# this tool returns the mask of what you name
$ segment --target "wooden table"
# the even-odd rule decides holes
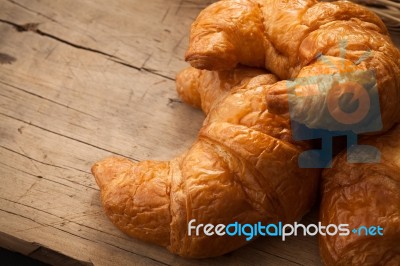
[[[187,46],[189,26],[201,9],[208,5],[208,1],[171,0],[125,1],[92,0],[80,1],[0,0],[0,237],[0,246],[52,264],[63,265],[127,265],[138,264],[163,265],[258,264],[281,265],[321,265],[316,237],[293,237],[283,243],[280,239],[260,239],[232,253],[215,259],[199,260],[186,260],[168,253],[165,249],[129,238],[114,227],[103,213],[99,197],[99,191],[90,172],[91,165],[96,161],[110,155],[121,155],[137,161],[148,159],[168,159],[187,149],[196,136],[204,117],[200,111],[193,109],[180,101],[175,91],[174,78],[176,73],[187,65],[182,59]],[[317,209],[305,218],[305,222],[317,222]]]

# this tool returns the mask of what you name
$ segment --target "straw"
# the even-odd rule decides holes
[[[400,31],[400,0],[352,0],[359,4],[364,5],[371,10],[381,17],[381,18],[390,30]]]

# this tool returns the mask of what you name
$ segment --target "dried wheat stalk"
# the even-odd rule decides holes
[[[353,0],[353,2],[367,6],[369,9],[373,11],[380,16],[390,30],[399,31],[400,31],[400,0]]]

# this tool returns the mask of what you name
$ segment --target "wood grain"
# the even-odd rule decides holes
[[[237,251],[219,258],[203,260],[186,260],[171,254],[162,248],[125,236],[110,223],[102,211],[98,189],[90,172],[92,163],[111,154],[124,156],[136,161],[148,159],[168,159],[187,149],[196,136],[204,117],[202,113],[180,102],[177,98],[174,81],[175,74],[187,64],[182,60],[187,44],[189,26],[200,10],[208,5],[209,1],[166,0],[138,1],[121,0],[81,1],[0,0],[0,246],[11,249],[52,264],[61,265],[202,265],[218,264],[239,265],[257,264],[282,265],[320,265],[316,238],[308,237],[292,238],[284,242],[278,239],[260,239]],[[311,222],[317,221],[317,208],[304,221]]]

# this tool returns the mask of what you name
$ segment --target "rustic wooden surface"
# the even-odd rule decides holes
[[[205,265],[216,264],[241,265],[252,264],[287,265],[321,265],[316,237],[296,237],[283,242],[278,239],[260,239],[232,253],[215,259],[201,260],[186,260],[168,253],[162,248],[129,238],[115,228],[103,213],[99,197],[99,191],[90,172],[91,165],[96,161],[110,155],[121,155],[135,160],[171,158],[188,148],[197,133],[203,119],[202,113],[180,102],[175,91],[174,75],[187,64],[181,59],[187,46],[189,26],[196,16],[211,1],[189,0],[114,1],[102,0],[72,1],[0,0],[0,239],[0,246],[14,250],[49,263],[60,265]],[[304,221],[318,221],[316,209]]]

